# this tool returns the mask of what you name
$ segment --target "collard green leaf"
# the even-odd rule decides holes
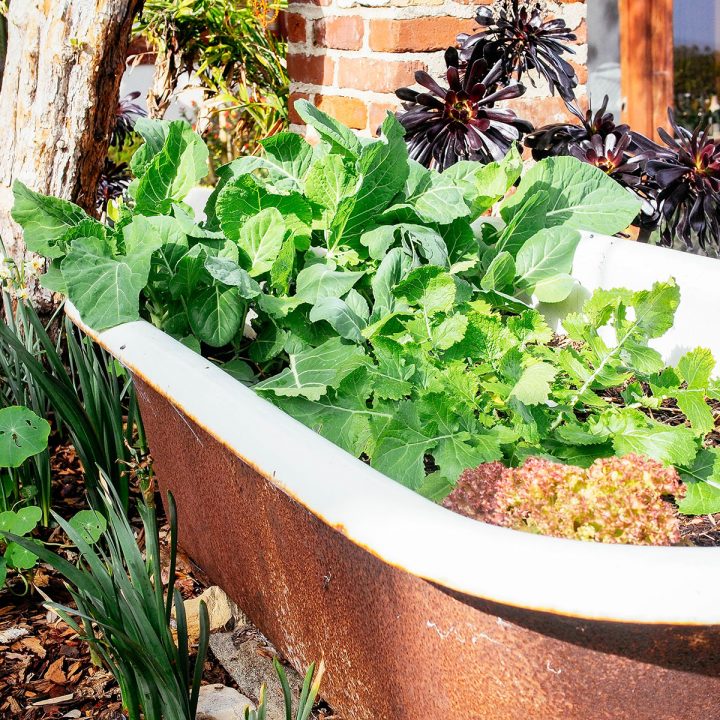
[[[135,131],[143,137],[144,143],[134,154],[130,164],[133,175],[137,178],[142,177],[152,161],[163,149],[170,129],[171,121],[153,119],[138,117],[135,121]]]
[[[137,213],[145,215],[168,214],[172,209],[173,203],[184,199],[187,195],[207,174],[208,150],[201,138],[186,121],[172,121],[167,129],[167,133],[162,150],[152,158],[138,182],[134,192]]]
[[[518,252],[515,260],[518,278],[518,287],[532,289],[539,283],[554,278],[559,274],[567,274],[571,271],[574,255],[580,240],[580,233],[574,230],[562,226],[543,230],[532,236],[521,248]]]
[[[536,205],[533,213],[525,216],[523,222],[536,229],[560,226],[609,235],[613,235],[627,228],[641,210],[641,202],[598,168],[572,157],[556,157],[543,160],[530,169],[523,178],[517,192],[502,203],[501,216],[509,224],[528,199],[542,193],[546,194],[546,202]]]
[[[226,258],[210,256],[205,259],[205,268],[213,278],[224,285],[237,288],[240,296],[244,299],[248,300],[257,297],[261,292],[261,287],[250,275],[235,262]]]
[[[269,173],[269,179],[273,186],[279,190],[301,190],[312,161],[312,148],[304,138],[296,133],[288,132],[282,132],[261,140],[264,152],[259,158],[260,166]]]
[[[250,275],[256,277],[269,271],[278,257],[286,234],[286,226],[280,211],[274,207],[270,207],[261,211],[256,215],[247,219],[240,230],[238,241],[238,245],[246,254],[250,260]]]
[[[295,110],[305,123],[315,129],[323,140],[331,144],[333,148],[356,157],[360,155],[361,145],[355,134],[348,128],[305,100],[299,100],[295,102]]]
[[[12,406],[0,409],[0,467],[18,467],[28,458],[41,452],[47,448],[50,426],[47,421],[39,417],[32,411],[25,407]]]
[[[720,449],[716,448],[701,449],[693,464],[680,470],[682,479],[686,485],[686,495],[679,503],[679,512],[690,515],[714,514],[720,512]]]
[[[510,289],[517,274],[515,262],[511,254],[504,251],[494,257],[487,269],[481,281],[481,287],[485,290],[495,290],[504,291]]]
[[[141,244],[139,239],[135,242],[132,237],[126,240],[126,255],[113,256],[102,241],[95,237],[75,238],[61,266],[69,297],[89,326],[99,331],[127,322],[139,319],[139,295],[148,282],[152,253],[159,248],[157,237],[150,237],[148,242]]]
[[[326,320],[341,337],[359,343],[365,342],[361,331],[368,325],[345,301],[335,297],[326,297],[319,300],[312,309],[310,313],[310,321],[315,322]]]
[[[42,195],[31,190],[17,179],[13,184],[14,204],[11,213],[13,220],[23,228],[23,239],[28,249],[49,258],[60,258],[66,253],[66,247],[60,242],[67,231],[85,220],[92,220],[81,208],[65,200],[49,196]]]
[[[313,305],[323,298],[331,297],[338,298],[344,296],[365,273],[357,272],[339,271],[330,266],[320,263],[316,263],[303,269],[298,275],[296,285],[296,297],[302,301]]]
[[[408,175],[407,150],[404,140],[404,132],[400,124],[394,116],[388,115],[382,126],[382,135],[380,139],[362,147],[357,162],[357,185],[354,193],[345,197],[340,203],[330,226],[332,237],[331,247],[357,244],[363,232],[387,206],[403,187]]]
[[[202,341],[213,347],[221,347],[229,343],[240,330],[245,308],[238,288],[234,287],[221,288],[217,285],[200,291],[191,297],[188,303],[188,316],[193,333]]]
[[[561,273],[537,283],[532,289],[532,294],[539,302],[550,304],[562,302],[567,299],[578,284],[576,280],[568,273]]]
[[[289,354],[289,367],[277,375],[261,382],[254,389],[262,394],[273,393],[278,396],[289,397],[304,397],[310,400],[317,401],[327,393],[328,389],[337,387],[348,374],[365,362],[366,356],[362,349],[355,345],[344,344],[340,338],[333,338],[316,348],[312,348],[296,354]]]
[[[228,239],[239,242],[243,227],[250,219],[258,215],[261,211],[271,208],[276,209],[281,215],[286,227],[296,239],[296,243],[306,249],[309,242],[312,211],[310,206],[303,196],[296,192],[281,195],[270,192],[251,175],[242,175],[224,187],[218,198],[216,211],[224,234]]]
[[[410,202],[424,221],[442,225],[449,224],[458,218],[470,216],[470,210],[466,204],[462,190],[452,176],[445,173],[438,173],[431,170],[430,185],[423,192],[412,198]]]
[[[305,191],[308,198],[323,207],[325,212],[325,222],[329,224],[342,200],[354,191],[357,184],[357,175],[354,161],[352,162],[346,157],[336,154],[329,154],[318,158],[312,163],[305,182]]]
[[[275,290],[286,295],[288,294],[295,266],[295,244],[293,238],[289,237],[284,240],[279,252],[270,269],[270,285]]]

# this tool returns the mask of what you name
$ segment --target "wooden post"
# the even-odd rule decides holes
[[[623,119],[632,129],[651,137],[656,137],[658,127],[668,127],[667,108],[674,105],[673,0],[619,0],[620,14],[622,90],[625,101]]]

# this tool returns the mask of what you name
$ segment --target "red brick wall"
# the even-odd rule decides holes
[[[441,79],[444,69],[443,50],[454,43],[459,32],[472,32],[476,26],[473,18],[477,4],[490,4],[490,0],[477,0],[473,3],[451,0],[290,0],[286,23],[289,44],[288,68],[291,79],[291,103],[298,98],[308,99],[350,126],[367,134],[374,132],[388,109],[396,110],[401,105],[394,95],[395,88],[414,84],[414,71],[422,69]],[[587,54],[585,20],[585,0],[551,0],[548,4],[550,11],[563,17],[578,36],[577,54],[570,60],[576,65],[581,85],[577,92],[580,102],[584,101],[587,76],[585,66]],[[549,97],[546,87],[539,81],[537,89],[527,82],[528,93],[512,104],[520,115],[538,124],[553,122],[568,116],[560,98]],[[298,118],[291,110],[291,120],[295,130],[302,130]]]

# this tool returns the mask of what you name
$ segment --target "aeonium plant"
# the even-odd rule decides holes
[[[378,139],[363,140],[312,105],[301,101],[295,109],[320,137],[315,148],[294,133],[282,133],[263,141],[263,154],[239,158],[220,170],[220,181],[199,220],[182,200],[207,171],[207,152],[201,139],[183,122],[137,122],[146,142],[131,160],[135,179],[115,221],[105,226],[64,200],[43,197],[17,182],[13,218],[24,227],[27,246],[53,260],[45,284],[68,295],[88,325],[98,330],[141,318],[203,353],[267,400],[392,479],[438,501],[450,493],[465,470],[496,461],[513,468],[538,455],[557,464],[586,468],[599,459],[637,454],[678,470],[687,488],[680,507],[688,513],[720,510],[720,463],[713,433],[720,388],[712,376],[715,360],[707,350],[692,351],[670,368],[650,344],[672,327],[681,292],[671,277],[637,293],[622,289],[598,291],[563,322],[568,338],[557,338],[535,305],[564,303],[574,292],[573,259],[583,230],[611,235],[624,230],[640,210],[641,202],[596,167],[572,157],[547,157],[522,175],[523,163],[514,147],[503,160],[487,163],[460,161],[440,173],[411,159],[399,120],[388,114]],[[663,423],[661,408],[674,407],[674,423]],[[616,345],[605,344],[608,331],[620,339]]]
[[[520,118],[512,110],[497,104],[521,97],[527,88],[519,81],[526,76],[535,84],[534,73],[542,78],[553,95],[557,91],[566,102],[572,101],[577,81],[575,70],[561,55],[573,52],[567,44],[576,39],[562,19],[549,19],[542,2],[501,1],[490,7],[481,6],[475,19],[483,29],[477,34],[458,36],[459,48],[448,48],[445,54],[448,87],[443,87],[425,72],[416,73],[415,80],[424,90],[401,88],[395,93],[404,103],[405,111],[397,115],[405,130],[411,157],[425,166],[443,170],[462,160],[471,160],[486,163],[501,160],[522,137],[533,129],[532,124]]]

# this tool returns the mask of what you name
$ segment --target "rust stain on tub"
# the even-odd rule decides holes
[[[156,413],[147,413],[147,429],[161,487],[175,492],[182,545],[215,583],[223,587],[298,669],[323,656],[328,668],[322,694],[345,720],[646,720],[715,720],[720,717],[720,628],[685,628],[592,621],[521,609],[455,593],[388,564],[316,516],[196,423],[194,429],[178,418],[175,406],[138,378],[144,389],[142,405],[152,404]],[[193,433],[201,437],[202,445],[195,443]]]

